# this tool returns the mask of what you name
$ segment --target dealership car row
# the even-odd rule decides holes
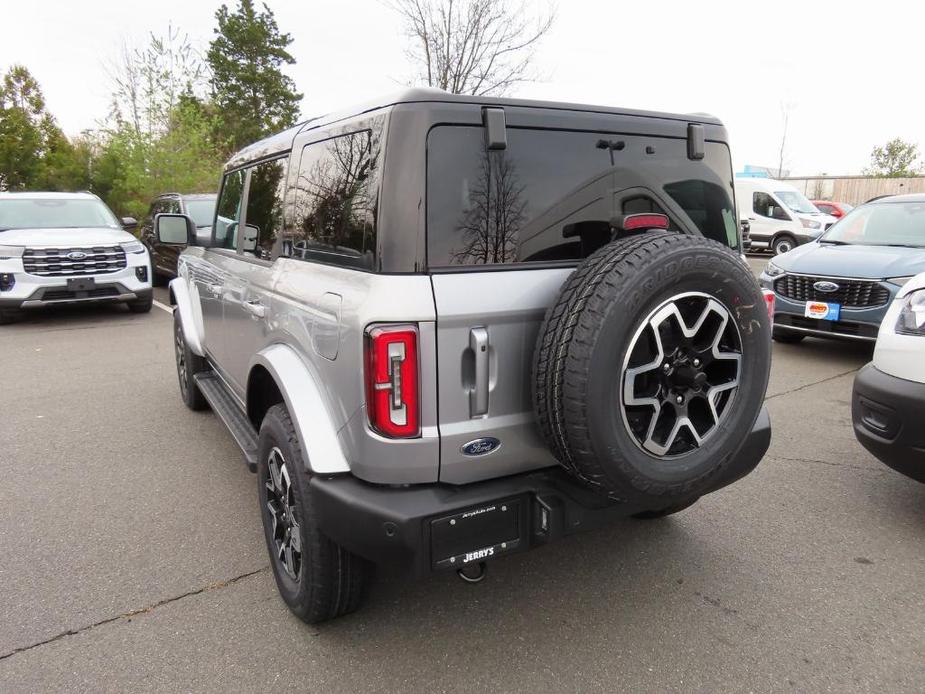
[[[925,340],[919,341],[925,321],[925,273],[925,242],[925,195],[883,197],[857,209],[845,203],[815,200],[811,202],[787,183],[764,178],[736,178],[736,192],[746,249],[774,254],[759,278],[762,286],[775,294],[773,339],[793,344],[809,337],[878,341],[872,364],[859,378],[853,409],[857,438],[874,455],[916,479],[925,479],[925,443],[911,423],[925,418],[925,378]],[[0,193],[0,257],[0,323],[16,320],[24,309],[86,301],[124,301],[133,312],[150,310],[150,288],[177,276],[178,247],[157,242],[153,219],[164,212],[190,215],[201,238],[210,236],[217,195],[171,193],[158,195],[140,223],[131,218],[116,219],[101,200],[89,194]],[[21,221],[29,208],[34,210],[28,222]],[[835,230],[832,226],[849,215]],[[34,230],[19,231],[24,224]],[[877,385],[866,383],[877,376]]]
[[[482,293],[463,290],[461,268],[439,275],[451,265],[492,264],[475,244],[461,257],[458,220],[473,214],[466,201],[454,217],[436,215],[471,194],[460,168],[470,158],[476,172],[480,148],[527,160],[543,150],[506,122],[502,103],[483,112],[485,134],[437,127],[427,172],[404,178],[403,185],[427,184],[440,204],[428,211],[426,256],[412,256],[423,247],[408,230],[390,240],[410,251],[381,259],[375,222],[371,191],[354,189],[355,198],[337,204],[308,191],[298,203],[302,240],[282,241],[282,180],[318,174],[287,155],[303,133],[297,128],[242,154],[226,173],[220,195],[167,193],[158,197],[133,236],[134,219],[117,219],[99,198],[89,193],[0,193],[0,324],[16,321],[25,310],[61,303],[123,301],[133,313],[151,310],[154,285],[172,277],[178,375],[183,399],[193,410],[208,406],[225,422],[259,476],[267,540],[280,592],[293,611],[310,623],[347,613],[360,602],[363,561],[396,548],[412,553],[422,570],[457,569],[465,580],[480,580],[487,558],[546,542],[561,520],[543,498],[562,500],[562,484],[596,485],[639,517],[660,517],[680,510],[753,468],[725,469],[709,487],[705,471],[684,479],[642,479],[644,468],[616,465],[606,471],[594,456],[582,462],[570,449],[576,425],[558,401],[563,386],[556,360],[575,348],[572,320],[559,325],[556,315],[581,314],[592,294],[604,306],[618,301],[600,290],[648,273],[661,277],[659,256],[700,254],[719,270],[738,296],[761,296],[736,259],[747,228],[751,247],[774,253],[758,281],[773,301],[773,315],[754,318],[778,342],[796,343],[808,337],[876,342],[873,361],[856,376],[851,414],[859,443],[892,468],[925,483],[925,349],[925,195],[890,196],[856,207],[825,203],[827,215],[790,185],[766,178],[737,178],[733,211],[731,186],[712,201],[700,200],[653,163],[651,176],[663,177],[664,189],[650,195],[628,180],[623,212],[604,225],[577,212],[561,229],[537,207],[533,234],[506,260],[521,272],[481,273]],[[698,454],[705,465],[728,449],[760,459],[771,436],[766,414],[759,413],[764,389],[744,360],[768,361],[767,341],[741,332],[723,300],[697,290],[694,275],[677,279],[693,288],[640,310],[641,321],[594,333],[593,339],[616,341],[600,353],[626,353],[618,380],[623,420],[614,432],[611,421],[584,420],[604,435],[616,437],[610,451],[627,443],[624,458],[669,461]],[[553,385],[534,388],[535,404],[509,392],[511,412],[527,422],[526,409],[536,406],[546,448],[541,450],[534,425],[512,424],[487,407],[497,383],[498,355],[513,315],[499,292],[508,280],[544,294],[525,305],[515,344],[528,343],[537,309],[548,309],[531,377]],[[343,350],[339,367],[357,366],[334,379],[355,399],[366,393],[366,419],[334,423],[311,402],[312,376],[260,327],[268,314],[283,322],[304,309],[320,327],[298,345],[323,371],[338,355],[338,330],[363,334],[366,353]],[[348,312],[351,288],[376,278],[380,298],[401,294],[422,266],[435,273],[415,287],[432,289],[446,325],[410,305],[402,321],[393,304],[388,323],[360,305]],[[227,298],[214,278],[248,275],[235,299],[244,312],[231,323],[224,307],[223,330],[250,330],[255,353],[229,353],[223,362],[203,348],[203,324]],[[458,359],[443,359],[440,368],[426,338],[446,352],[462,337],[460,392],[440,391],[441,417],[451,412],[450,402],[468,403],[454,424],[459,436],[436,457],[427,453],[437,414],[420,413],[433,383],[444,389],[458,377]],[[370,491],[368,481],[480,484],[485,491],[451,507],[434,497],[427,511],[398,518],[425,499],[418,492]],[[315,307],[306,294],[296,308],[256,286],[259,273],[300,283],[326,281],[331,285]],[[686,154],[671,155],[703,184],[717,176],[704,161],[704,127],[724,134],[718,121],[686,126]],[[377,459],[413,449],[441,459],[439,478],[419,465],[407,479],[394,477],[401,468],[376,471]],[[562,130],[563,153],[576,158],[576,170],[587,177],[599,163],[582,153],[626,145],[602,140],[587,148],[586,133]],[[328,484],[321,472],[352,472],[339,450],[345,430],[370,460],[354,490],[341,478]],[[385,527],[385,538],[346,533],[331,520],[364,506],[368,525]],[[381,177],[385,159],[367,135],[338,137]],[[737,440],[705,445],[744,404],[751,408]],[[493,326],[490,310],[477,325],[452,326],[473,316],[472,301],[499,297],[491,310],[508,317]],[[581,188],[561,180],[561,207],[600,184],[594,177]],[[576,480],[537,477],[553,460],[550,450]],[[301,457],[300,445],[309,452],[311,487],[286,460]],[[473,476],[473,459],[492,454],[496,471]],[[561,264],[538,273],[524,271],[529,261]],[[637,265],[619,271],[621,254],[637,254]],[[251,392],[254,359],[265,388]],[[575,352],[571,359],[589,369],[593,355]],[[570,281],[562,263],[583,260]],[[537,104],[533,108],[551,121],[562,116]],[[339,601],[328,593],[326,557]],[[302,505],[309,494],[323,505],[309,511]],[[333,414],[365,411],[360,401]],[[528,359],[505,367],[531,371]],[[323,143],[313,155],[334,157]],[[329,268],[320,276],[305,261]],[[348,559],[352,577],[338,573]],[[589,330],[605,320],[585,318]],[[667,126],[653,117],[653,131]]]

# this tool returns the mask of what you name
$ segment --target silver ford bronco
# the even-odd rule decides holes
[[[191,409],[211,408],[227,426],[257,477],[264,532],[279,592],[293,612],[309,623],[337,617],[358,608],[375,564],[398,563],[413,575],[452,569],[471,582],[484,576],[485,562],[626,516],[653,518],[675,513],[753,470],[769,447],[770,425],[763,403],[770,363],[770,329],[765,299],[741,255],[727,134],[719,120],[703,115],[679,115],[582,105],[461,96],[419,88],[353,109],[313,119],[236,153],[225,167],[210,241],[204,245],[192,220],[180,214],[156,215],[158,242],[184,247],[170,291],[181,397]]]

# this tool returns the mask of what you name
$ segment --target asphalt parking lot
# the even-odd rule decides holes
[[[493,563],[483,584],[468,585],[449,574],[414,583],[380,573],[364,610],[338,621],[310,628],[291,616],[276,593],[261,534],[255,481],[223,426],[209,413],[191,413],[180,403],[174,371],[170,314],[157,307],[148,315],[135,315],[117,306],[72,308],[33,315],[22,323],[0,328],[2,418],[0,446],[4,477],[0,492],[0,692],[55,691],[637,691],[925,691],[925,487],[885,468],[857,445],[849,421],[853,374],[871,357],[871,347],[809,339],[798,345],[775,345],[768,403],[774,430],[771,451],[755,473],[671,519],[630,521]]]

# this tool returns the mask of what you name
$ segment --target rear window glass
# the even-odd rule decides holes
[[[572,262],[590,254],[611,238],[610,221],[616,215],[656,210],[668,214],[673,230],[697,231],[731,247],[738,247],[738,232],[733,203],[729,154],[726,146],[708,142],[704,160],[689,161],[685,140],[617,136],[605,133],[508,128],[506,150],[487,151],[482,127],[442,126],[432,129],[428,138],[427,212],[427,255],[430,268],[523,262]]]

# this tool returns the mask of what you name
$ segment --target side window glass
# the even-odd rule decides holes
[[[772,197],[766,193],[756,192],[753,197],[754,203],[754,211],[761,216],[784,221],[790,221],[791,218],[787,211]]]
[[[225,176],[217,208],[217,214],[214,235],[215,247],[235,249],[237,242],[238,224],[240,220],[244,178],[245,174],[243,170],[239,170],[230,173]]]
[[[166,202],[166,212],[171,213],[179,214],[181,211],[180,204],[179,200],[171,199]]]
[[[269,261],[274,246],[282,228],[282,208],[288,158],[282,158],[262,163],[252,168],[247,199],[247,207],[242,247],[244,252]]]
[[[770,195],[762,192],[755,192],[753,195],[753,209],[756,214],[766,217],[772,217],[774,202]]]
[[[284,245],[283,254],[297,259],[312,260],[365,269],[375,269],[376,245],[376,202],[374,190],[377,177],[378,145],[367,130],[308,145],[303,149],[297,178],[294,182],[292,229]]]

